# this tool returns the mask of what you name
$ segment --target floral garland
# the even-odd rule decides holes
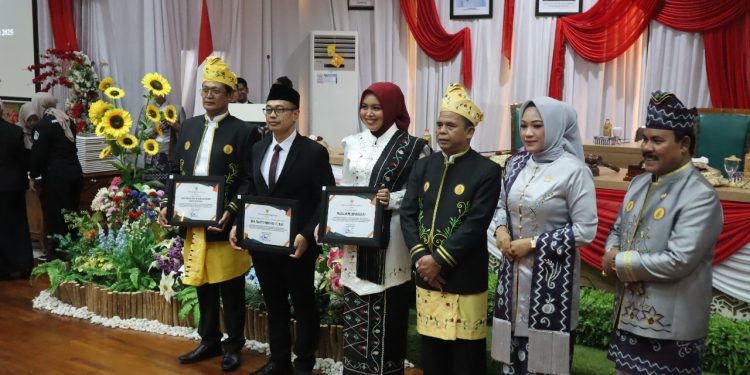
[[[38,75],[32,79],[32,83],[42,85],[41,91],[46,92],[59,85],[71,89],[71,95],[66,99],[65,106],[66,113],[73,118],[76,124],[76,132],[89,134],[94,132],[94,127],[88,116],[88,110],[91,104],[99,98],[98,88],[97,84],[99,79],[92,62],[84,52],[56,49],[52,48],[40,56],[45,62],[27,67],[29,71],[40,71]]]

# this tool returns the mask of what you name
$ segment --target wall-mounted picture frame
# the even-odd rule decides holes
[[[374,10],[374,8],[375,0],[348,0],[348,9],[351,10]]]
[[[462,19],[485,18],[493,18],[493,0],[451,0],[450,5],[450,19]]]
[[[536,16],[562,16],[581,13],[582,12],[583,2],[582,0],[536,0]]]

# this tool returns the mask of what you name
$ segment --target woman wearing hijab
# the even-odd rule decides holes
[[[41,199],[46,233],[64,235],[70,232],[64,220],[62,210],[78,210],[82,181],[82,171],[77,156],[73,124],[72,120],[61,110],[56,109],[57,101],[50,93],[40,92],[35,95],[32,100],[32,105],[41,118],[34,131],[31,153],[30,173],[32,190],[41,190]],[[57,243],[51,241],[52,257],[59,257],[55,252]]]
[[[344,150],[343,175],[340,185],[378,187],[377,199],[385,208],[383,217],[382,232],[387,241],[381,248],[345,246],[340,281],[345,288],[344,337],[344,374],[404,374],[409,301],[414,292],[411,286],[411,268],[409,254],[403,239],[398,212],[405,190],[405,185],[414,162],[431,152],[424,140],[410,136],[407,132],[410,121],[403,94],[397,85],[385,82],[373,83],[361,95],[359,117],[367,130],[344,138],[342,142]]]
[[[19,117],[17,125],[21,127],[23,131],[24,135],[24,146],[29,154],[32,147],[33,141],[33,132],[36,126],[40,120],[39,116],[36,112],[32,103],[24,103],[20,108],[19,113]]]
[[[548,97],[539,97],[523,104],[520,132],[525,149],[507,161],[501,192],[493,223],[497,245],[505,258],[499,270],[492,338],[492,357],[504,363],[503,374],[568,374],[572,360],[574,336],[578,316],[580,259],[577,247],[584,246],[594,239],[598,225],[593,177],[585,162],[574,109],[570,105]]]

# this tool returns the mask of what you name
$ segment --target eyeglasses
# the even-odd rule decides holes
[[[266,107],[262,109],[262,110],[265,115],[269,115],[272,113],[274,113],[278,115],[282,115],[287,112],[290,112],[296,110],[296,108],[287,108],[280,106],[276,107]]]
[[[209,92],[212,96],[219,96],[227,93],[226,92],[226,91],[221,89],[215,88],[202,88],[200,93],[204,96],[208,96]]]

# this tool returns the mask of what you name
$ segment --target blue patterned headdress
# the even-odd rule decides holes
[[[686,108],[682,102],[672,93],[656,91],[651,94],[651,97],[647,109],[646,128],[673,130],[689,130],[693,128],[697,121],[697,110],[694,108]]]

